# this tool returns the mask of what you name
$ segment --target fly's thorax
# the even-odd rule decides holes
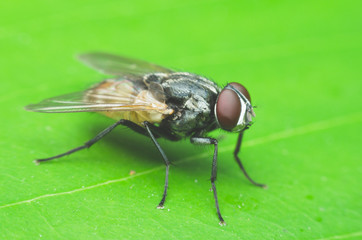
[[[178,136],[185,137],[191,135],[197,131],[204,130],[208,131],[216,126],[213,111],[217,96],[220,90],[216,84],[207,79],[197,75],[189,73],[173,73],[175,74],[170,74],[168,79],[166,79],[162,82],[162,86],[165,92],[166,100],[166,104],[170,107],[175,110],[174,114],[166,118],[160,125],[173,134],[177,134]]]
[[[163,79],[167,78],[169,75],[170,74],[162,73],[149,73],[151,74],[147,74],[143,76],[143,81],[146,86],[148,86],[152,83],[161,83]]]

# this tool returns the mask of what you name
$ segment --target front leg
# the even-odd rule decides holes
[[[215,203],[217,211],[218,216],[220,221],[219,225],[226,225],[224,220],[220,212],[215,183],[217,176],[217,160],[218,146],[218,142],[216,139],[207,137],[192,137],[191,139],[191,143],[196,144],[205,145],[209,145],[213,144],[214,146],[214,152],[212,165],[211,178],[211,182],[214,195]]]
[[[266,188],[267,188],[267,185],[258,183],[253,180],[248,174],[245,169],[239,157],[238,158],[238,154],[240,150],[243,137],[243,135],[244,131],[243,131],[240,133],[239,134],[236,147],[234,151],[234,157],[237,163],[247,179],[254,185],[259,187]]]

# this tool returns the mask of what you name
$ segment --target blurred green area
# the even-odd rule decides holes
[[[43,1],[1,1],[0,6],[0,102],[2,110],[0,136],[0,239],[7,239],[206,239],[362,239],[361,167],[361,110],[362,22],[360,1],[204,1],[161,1]],[[190,71],[209,77],[221,85],[234,81],[242,82],[249,90],[256,108],[257,121],[246,134],[241,156],[248,171],[255,180],[268,184],[270,189],[264,190],[251,186],[242,175],[231,156],[237,136],[216,130],[213,136],[225,136],[220,145],[217,185],[221,210],[228,225],[224,228],[219,226],[209,182],[211,166],[212,148],[194,147],[187,141],[173,143],[160,141],[170,159],[177,164],[171,167],[169,192],[165,209],[161,211],[155,208],[161,197],[164,178],[164,168],[160,157],[150,140],[121,127],[88,151],[83,151],[66,158],[38,166],[32,164],[32,159],[51,156],[81,144],[113,122],[96,114],[38,114],[24,111],[23,106],[49,97],[81,90],[105,77],[79,64],[74,58],[75,54],[94,50],[109,52],[146,60],[182,71]],[[137,174],[129,176],[132,169]]]

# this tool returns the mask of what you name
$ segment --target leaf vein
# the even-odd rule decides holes
[[[316,239],[319,240],[329,240],[344,239],[357,237],[361,237],[362,236],[362,232],[361,231],[359,232],[355,232],[342,235],[331,236],[326,238]]]

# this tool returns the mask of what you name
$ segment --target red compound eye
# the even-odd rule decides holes
[[[233,82],[228,85],[231,85],[242,93],[249,101],[251,104],[251,100],[250,95],[246,88],[242,85],[238,83],[234,82]]]
[[[240,98],[234,90],[224,88],[219,95],[216,105],[216,116],[219,123],[222,129],[231,131],[237,124],[239,120],[241,112],[241,105]],[[250,101],[250,96],[248,92],[245,87],[238,83],[233,82],[229,84],[238,90]]]

